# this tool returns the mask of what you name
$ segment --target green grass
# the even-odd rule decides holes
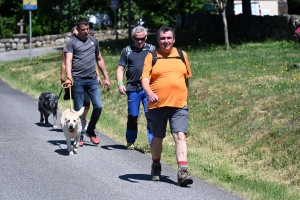
[[[299,69],[291,67],[293,63],[300,62],[299,53],[299,45],[295,43],[282,41],[269,41],[262,43],[242,43],[238,45],[231,44],[231,51],[225,51],[223,46],[216,44],[206,44],[196,35],[194,45],[186,43],[180,37],[175,43],[188,52],[193,74],[190,82],[189,105],[189,129],[188,134],[189,164],[192,175],[232,192],[246,199],[298,199],[300,195],[300,141],[299,137],[300,103],[300,80]],[[60,53],[35,58],[31,61],[25,59],[10,62],[0,63],[0,76],[14,87],[37,98],[42,91],[49,91],[59,95],[60,87]],[[99,131],[125,145],[125,133],[127,113],[126,97],[118,94],[115,76],[120,50],[125,46],[129,44],[129,40],[121,40],[117,43],[113,41],[101,42],[103,56],[108,69],[112,84],[111,90],[107,91],[101,88],[104,107],[101,117],[97,125]],[[163,143],[164,147],[162,161],[176,168],[175,150],[172,136],[168,133]],[[139,151],[149,155],[144,114],[141,112],[139,120],[139,135],[136,145]],[[70,102],[60,99],[59,106],[61,110],[70,106]],[[149,41],[155,41],[155,36],[149,36]]]

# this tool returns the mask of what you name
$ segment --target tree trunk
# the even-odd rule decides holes
[[[242,5],[243,15],[250,16],[252,14],[251,11],[251,1],[249,0],[242,0]]]
[[[234,0],[227,0],[226,9],[226,16],[230,16],[234,15]]]
[[[226,10],[225,8],[222,12],[222,16],[224,27],[224,34],[225,40],[226,50],[229,50],[230,49],[228,35],[227,19],[226,18]]]

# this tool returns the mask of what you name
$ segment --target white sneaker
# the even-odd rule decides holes
[[[84,128],[84,131],[87,131],[88,123],[86,120],[86,124]]]

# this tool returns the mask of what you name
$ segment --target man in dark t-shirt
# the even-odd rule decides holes
[[[138,127],[137,122],[139,113],[140,103],[142,102],[146,118],[147,118],[148,108],[148,97],[142,88],[141,84],[139,80],[141,76],[146,55],[153,50],[155,50],[155,46],[146,43],[147,35],[147,31],[143,26],[138,26],[133,29],[132,34],[132,38],[134,43],[124,48],[121,53],[120,60],[118,64],[117,75],[118,87],[119,93],[123,95],[127,94],[128,102],[128,114],[126,134],[127,146],[128,149],[133,150],[135,141],[137,137]],[[147,125],[147,132],[149,144],[151,145],[152,138],[152,134]],[[123,81],[123,77],[125,71],[126,75],[127,82],[126,87]]]
[[[101,114],[102,108],[102,102],[100,90],[99,85],[101,83],[100,79],[97,75],[95,61],[104,77],[104,85],[108,90],[111,84],[105,64],[101,54],[98,40],[92,36],[89,35],[89,23],[87,19],[80,18],[77,22],[77,27],[78,35],[73,39],[68,41],[66,45],[65,51],[66,55],[66,67],[67,79],[65,82],[66,84],[71,83],[72,85],[72,95],[74,102],[74,110],[77,111],[83,106],[84,96],[84,92],[87,92],[91,100],[93,105],[93,109],[90,121],[87,128],[86,133],[94,144],[99,144],[100,142],[95,132],[96,124]]]

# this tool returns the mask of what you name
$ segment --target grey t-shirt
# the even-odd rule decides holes
[[[137,48],[132,45],[130,45],[124,48],[121,53],[120,59],[118,64],[121,66],[126,67],[126,73],[127,83],[126,90],[129,91],[135,91],[142,90],[140,79],[142,72],[144,64],[144,60],[147,54],[153,50],[155,50],[155,46],[150,44],[146,43],[143,48]]]
[[[83,78],[90,77],[96,77],[95,60],[96,62],[96,53],[100,52],[100,49],[98,40],[95,37],[92,41],[91,37],[94,37],[89,35],[87,40],[83,41],[78,37],[77,36],[72,38],[67,42],[66,47],[64,52],[66,53],[71,52],[73,53],[72,66],[72,76],[75,77],[79,77]],[[94,40],[98,42],[95,44]]]

